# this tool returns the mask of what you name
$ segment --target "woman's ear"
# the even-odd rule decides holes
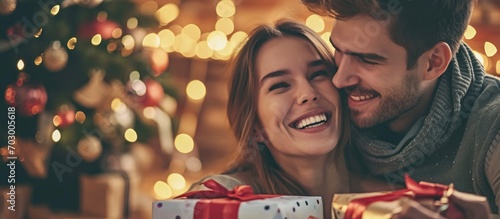
[[[452,58],[452,53],[451,49],[447,43],[443,42],[438,42],[438,43],[431,48],[431,49],[426,52],[424,56],[425,60],[424,60],[427,67],[424,74],[423,79],[426,80],[432,80],[436,79],[442,75],[447,69],[450,62]]]

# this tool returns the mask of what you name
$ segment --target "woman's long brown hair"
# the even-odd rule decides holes
[[[307,41],[313,45],[328,69],[332,77],[336,70],[333,55],[329,49],[327,44],[312,30],[301,24],[291,21],[282,20],[277,22],[275,26],[263,25],[259,26],[250,33],[247,39],[242,45],[239,51],[233,59],[232,68],[232,79],[230,85],[229,99],[227,109],[228,118],[232,129],[239,142],[239,146],[238,155],[232,167],[224,173],[229,174],[234,174],[247,183],[253,186],[257,192],[273,194],[296,195],[307,195],[305,189],[291,176],[282,170],[273,157],[266,145],[257,142],[253,133],[254,125],[258,122],[257,113],[257,101],[258,79],[255,70],[255,61],[258,53],[263,44],[274,38],[287,37],[298,37]],[[346,103],[342,102],[342,129],[341,137],[337,145],[337,149],[342,148],[349,143],[349,135]],[[335,152],[342,152],[342,149]]]

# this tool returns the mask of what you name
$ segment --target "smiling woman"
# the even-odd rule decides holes
[[[233,166],[223,174],[210,176],[193,185],[191,190],[204,189],[201,183],[212,178],[230,190],[240,184],[250,184],[257,193],[300,195],[317,195],[323,197],[325,216],[329,217],[331,198],[334,193],[349,191],[349,180],[342,152],[349,139],[348,122],[345,105],[342,101],[341,94],[333,85],[331,80],[335,71],[334,58],[328,46],[316,33],[304,25],[289,21],[279,21],[274,27],[262,25],[254,29],[233,60],[233,70],[227,111],[230,124],[235,135],[239,141],[239,154]]]

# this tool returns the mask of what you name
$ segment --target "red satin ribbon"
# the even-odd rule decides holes
[[[413,180],[407,175],[405,175],[405,182],[407,189],[397,190],[390,193],[371,197],[361,198],[353,200],[348,204],[347,209],[345,215],[345,219],[362,219],[363,213],[370,204],[378,201],[387,202],[393,201],[406,196],[416,200],[423,198],[429,198],[438,199],[442,197],[449,188],[449,187],[444,185],[425,182],[418,183]],[[450,203],[447,213],[448,218],[463,218],[462,214],[459,211],[456,207]]]
[[[211,190],[191,191],[175,197],[175,199],[185,198],[194,199],[200,199],[195,206],[194,219],[208,219],[212,218],[229,219],[233,219],[238,218],[238,213],[239,207],[242,201],[246,201],[269,198],[279,197],[281,195],[259,194],[254,194],[252,188],[247,185],[238,186],[232,190],[227,189],[214,180],[207,180],[202,184]]]

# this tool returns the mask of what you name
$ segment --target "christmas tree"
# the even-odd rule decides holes
[[[42,0],[36,1],[0,0],[0,55],[1,71],[0,88],[4,95],[1,102],[1,146],[0,153],[4,162],[16,161],[16,184],[28,184],[34,187],[33,202],[49,204],[52,209],[78,210],[79,174],[96,174],[119,168],[109,157],[127,153],[135,142],[147,142],[150,138],[161,135],[160,144],[167,153],[172,151],[172,131],[169,108],[175,104],[175,91],[169,84],[167,69],[169,59],[166,51],[148,46],[147,34],[159,25],[153,15],[141,13],[133,1],[73,0]],[[0,174],[2,179],[8,178],[9,166],[1,165]],[[2,180],[0,186],[5,186],[6,181]]]

